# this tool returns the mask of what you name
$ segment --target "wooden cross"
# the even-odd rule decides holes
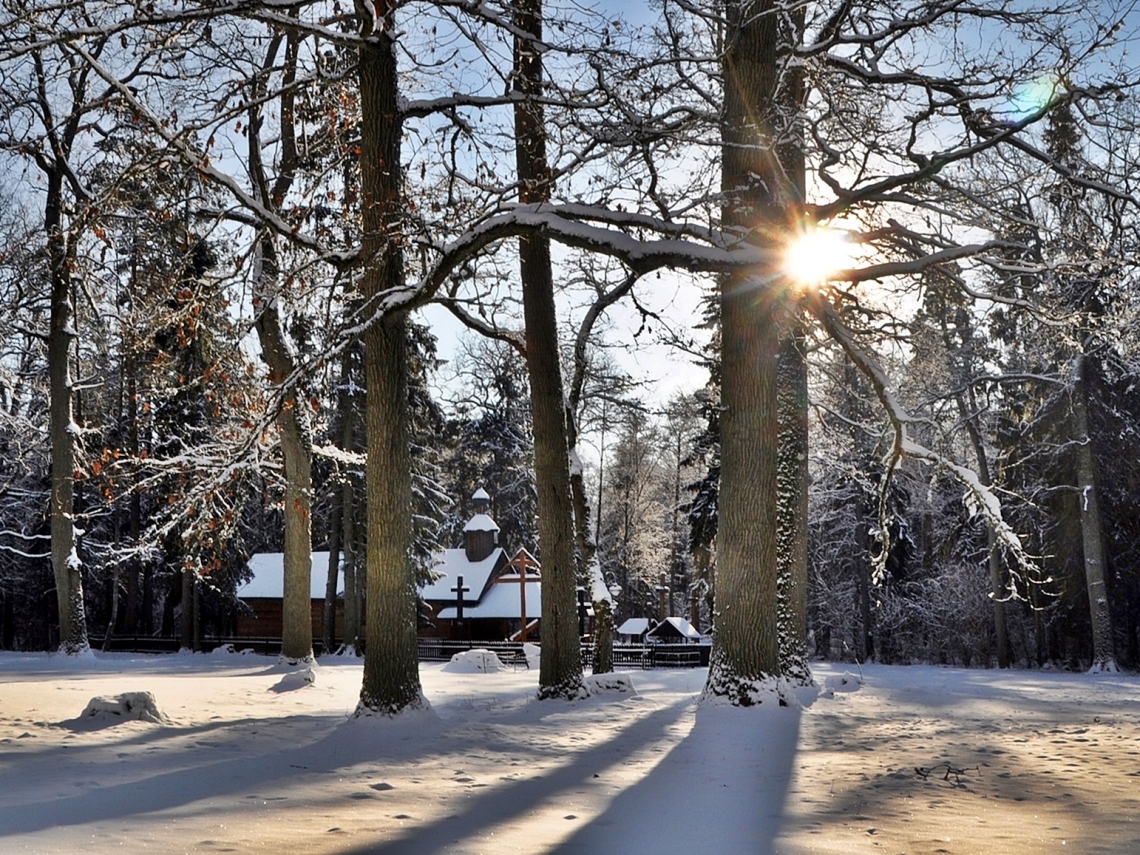
[[[521,628],[520,638],[522,643],[527,643],[527,632],[526,593],[527,569],[540,569],[538,562],[524,549],[520,549],[514,558],[506,566],[518,570],[518,579],[499,577],[499,582],[514,583],[520,584],[520,606]]]
[[[470,591],[469,587],[463,586],[464,579],[463,575],[457,575],[457,585],[449,590],[456,592],[456,618],[457,622],[462,622],[464,618],[464,593]]]

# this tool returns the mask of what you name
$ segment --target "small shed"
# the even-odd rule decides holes
[[[643,643],[650,628],[650,620],[647,618],[629,618],[616,629],[619,643],[629,643],[634,644]]]
[[[282,634],[284,553],[257,553],[249,558],[248,566],[253,577],[236,591],[236,596],[249,608],[238,611],[235,635],[244,638],[280,638]],[[323,613],[330,553],[313,551],[311,555],[310,589],[312,630],[314,639],[322,638]],[[338,585],[336,620],[334,639],[343,636],[343,582]]]
[[[689,643],[701,643],[702,637],[698,630],[688,621],[679,617],[667,617],[646,633],[645,640],[649,643],[664,643],[668,644]]]

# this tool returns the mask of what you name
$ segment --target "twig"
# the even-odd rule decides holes
[[[959,776],[963,775],[970,771],[979,772],[979,766],[963,768],[955,767],[948,763],[942,763],[931,767],[915,767],[915,771],[917,775],[925,780],[929,778],[930,775],[939,770],[945,770],[942,780],[948,781],[952,774],[955,779],[955,783],[961,783]]]

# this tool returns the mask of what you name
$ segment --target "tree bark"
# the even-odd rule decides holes
[[[777,519],[778,627],[780,638],[781,674],[795,684],[810,685],[812,681],[807,649],[808,529],[808,388],[804,330],[798,318],[789,317],[781,335],[781,345],[778,360],[778,402],[779,446],[777,454]]]
[[[263,235],[258,241],[258,267],[254,276],[255,324],[263,360],[269,368],[269,381],[283,395],[276,418],[279,429],[285,487],[283,505],[284,531],[282,642],[280,659],[294,663],[312,660],[311,572],[312,440],[306,405],[296,385],[296,362],[283,326],[277,293],[280,273],[276,248],[270,235]],[[290,85],[295,78],[299,37],[292,33],[286,40],[282,92],[280,97],[282,166],[272,188],[268,187],[262,163],[259,134],[261,124],[260,105],[251,106],[249,137],[250,170],[255,175],[265,203],[280,209],[293,182],[296,153],[294,122],[294,92]],[[276,47],[270,46],[270,57],[276,53]]]
[[[277,415],[285,485],[283,514],[284,523],[282,660],[296,662],[312,660],[311,591],[311,521],[312,485],[311,436],[304,402],[295,387],[286,389]],[[262,302],[255,324],[264,360],[269,368],[269,381],[278,388],[293,380],[295,361],[286,340],[272,286],[277,282],[276,256],[270,238],[263,237],[260,246],[261,270],[257,276],[256,296]]]
[[[1117,671],[1114,634],[1105,575],[1104,547],[1094,458],[1089,430],[1087,377],[1088,369],[1088,357],[1080,354],[1075,361],[1071,404],[1077,443],[1075,469],[1079,505],[1084,565],[1093,639],[1093,654],[1092,671]]]
[[[425,705],[419,678],[416,639],[416,595],[414,571],[410,559],[412,498],[410,449],[408,440],[407,345],[405,313],[393,312],[370,324],[363,337],[365,352],[367,457],[366,484],[367,520],[366,524],[367,640],[362,689],[357,714],[395,715],[400,711]],[[398,91],[393,12],[389,7],[375,32],[365,25],[360,49],[362,246],[367,261],[360,285],[366,314],[377,312],[381,296],[403,285],[400,160],[402,121],[397,102]]]
[[[49,436],[51,444],[51,485],[50,510],[51,555],[56,587],[60,627],[60,653],[77,654],[89,649],[80,561],[78,556],[74,519],[74,483],[76,475],[76,426],[73,419],[73,401],[69,357],[71,345],[75,335],[70,288],[71,251],[62,227],[63,179],[59,167],[46,172],[45,226],[50,264],[50,324],[47,348],[49,384]]]
[[[582,692],[582,669],[578,631],[574,537],[567,430],[549,241],[539,234],[519,238],[520,276],[522,283],[528,374],[531,390],[539,539],[543,580],[542,615],[542,652],[539,677],[539,698],[574,697]],[[516,159],[521,202],[527,204],[550,200],[550,177],[546,159],[544,112],[538,97],[542,94],[542,59],[535,43],[542,38],[542,0],[515,0],[512,6],[514,25],[528,36],[515,36],[515,90],[524,96],[515,104]]]
[[[777,361],[780,333],[774,315],[770,271],[736,271],[725,276],[721,284],[722,365],[721,472],[717,545],[718,572],[713,649],[705,692],[744,706],[760,702],[763,684],[781,673],[777,622],[777,478]],[[757,244],[773,238],[765,229],[778,222],[775,190],[780,179],[773,173],[772,125],[765,118],[773,113],[778,85],[778,23],[773,4],[737,0],[726,4],[726,38],[723,55],[724,101],[722,124],[722,191],[727,195],[721,224]]]
[[[997,536],[992,526],[987,526],[987,562],[990,578],[997,661],[999,668],[1009,668],[1011,664],[1010,648],[1005,610],[1005,600],[1008,596],[1004,564]],[[978,408],[972,400],[968,402],[958,395],[957,402],[959,411],[966,422],[967,431],[974,449],[977,463],[979,479],[984,486],[990,487],[993,483],[983,437],[972,417]]]

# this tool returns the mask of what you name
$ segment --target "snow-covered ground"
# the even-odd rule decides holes
[[[637,693],[609,692],[576,702],[533,701],[537,673],[523,669],[474,674],[429,664],[420,669],[432,709],[392,721],[351,718],[362,675],[359,661],[325,661],[313,681],[256,656],[164,656],[98,655],[78,662],[40,654],[0,654],[0,853],[285,853],[615,853],[907,853],[1140,853],[1140,680],[1132,676],[954,670],[928,667],[865,667],[861,675],[836,666],[817,666],[821,695],[808,707],[736,709],[696,703],[706,674],[698,670],[628,671]]]

